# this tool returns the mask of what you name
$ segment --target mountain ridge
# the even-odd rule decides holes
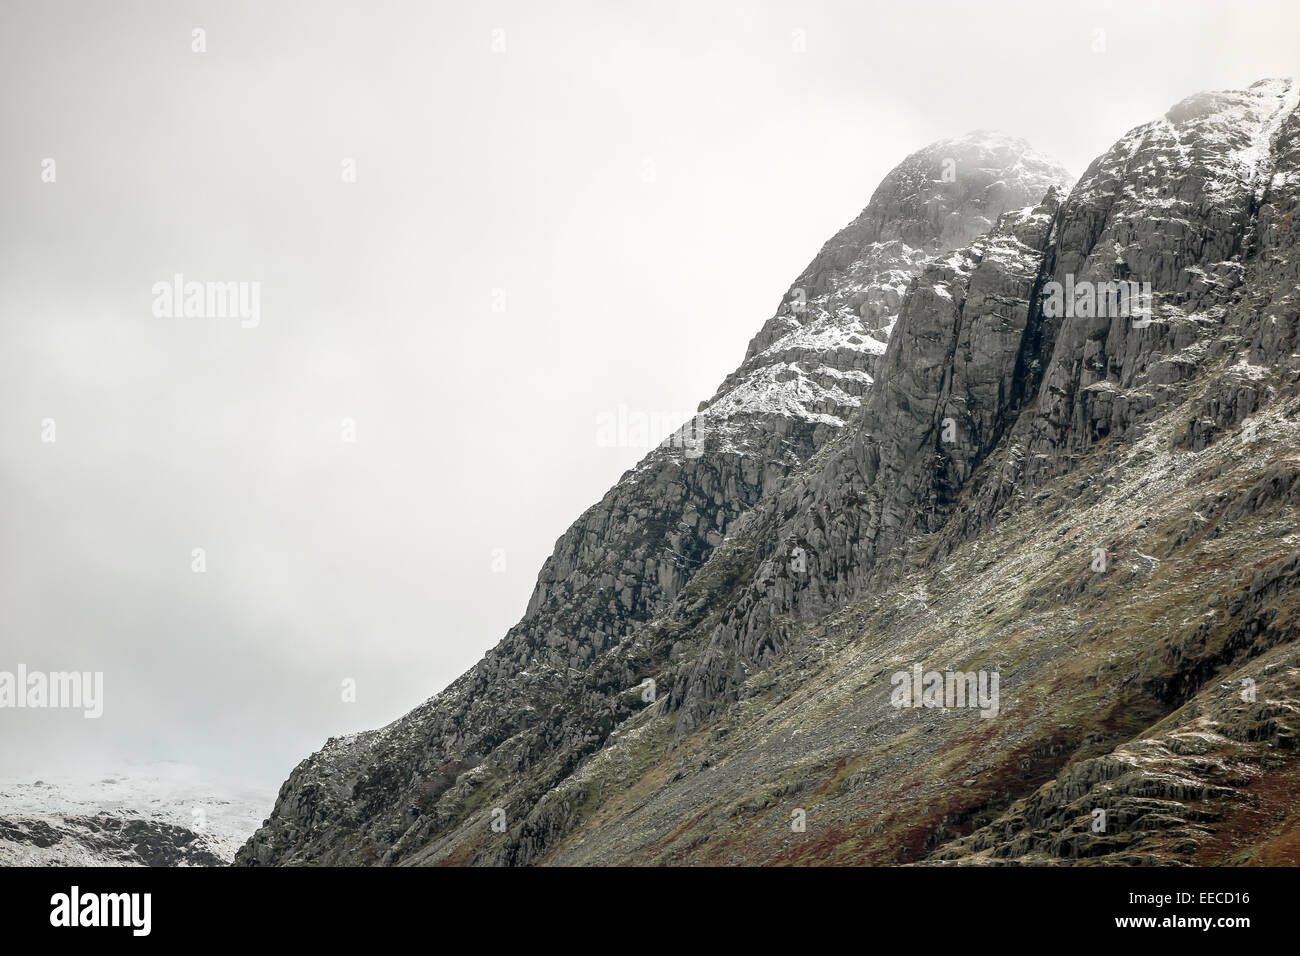
[[[93,779],[0,779],[0,863],[7,865],[80,866],[227,866],[261,820],[274,795],[245,785],[232,786],[193,766],[164,761],[131,765]]]
[[[1183,792],[1139,773],[1135,802],[1113,812],[1131,839],[1074,830],[1078,816],[1024,809],[1039,787],[1101,785],[1106,778],[1060,778],[1194,703],[1221,729],[1219,747],[1240,756],[1257,737],[1289,753],[1289,703],[1233,717],[1228,700],[1198,700],[1211,676],[1288,650],[1295,543],[1284,534],[1262,547],[1249,583],[1227,568],[1203,569],[1196,553],[1263,527],[1284,529],[1299,486],[1287,453],[1295,445],[1296,227],[1300,132],[1295,81],[1263,80],[1244,91],[1196,95],[1121,138],[1065,193],[1064,171],[983,133],[937,143],[909,157],[886,178],[863,213],[825,244],[697,419],[702,446],[665,442],[558,541],[520,624],[471,672],[388,728],[332,740],[285,781],[271,819],[237,855],[237,863],[842,862],[973,862],[1048,857],[1184,862],[1216,834],[1166,804],[1162,818],[1184,824],[1141,831],[1157,802]],[[938,656],[956,668],[992,663],[1010,697],[994,721],[890,707],[884,674]],[[1139,277],[1154,287],[1153,316],[1044,316],[1043,284],[1067,277],[1092,284]],[[1146,612],[1163,639],[1079,617],[1083,604]],[[1213,625],[1177,624],[1164,596],[1189,590],[1216,616]],[[1230,431],[1268,403],[1269,433],[1243,443]],[[1108,676],[1112,657],[1146,675],[1137,688]],[[1286,664],[1256,684],[1292,695]],[[1200,476],[1188,491],[1170,477],[1173,461]],[[1093,516],[1110,535],[1087,535],[1072,515]],[[1045,557],[1056,540],[1072,541],[1073,559]],[[1183,503],[1172,532],[1157,505]],[[1082,658],[1066,654],[1068,641],[1093,645]],[[1118,503],[1096,491],[1127,487]]]

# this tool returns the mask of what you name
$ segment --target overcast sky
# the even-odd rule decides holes
[[[329,735],[382,725],[447,685],[516,623],[554,540],[647,449],[598,446],[596,416],[619,409],[680,420],[714,390],[820,244],[864,207],[880,178],[908,153],[936,139],[987,127],[1022,136],[1077,174],[1116,138],[1192,93],[1300,71],[1300,7],[1293,3],[781,3],[777,2],[529,3],[70,3],[5,0],[0,26],[0,669],[103,671],[105,715],[0,709],[0,774],[54,775],[168,758],[273,786]],[[188,280],[259,283],[259,318],[157,316],[154,286],[180,273]],[[342,681],[356,681],[356,702],[343,701]]]

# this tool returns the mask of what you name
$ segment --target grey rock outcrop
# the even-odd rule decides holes
[[[0,816],[0,863],[5,865],[82,866],[220,866],[230,863],[229,854],[223,859],[204,835],[189,828],[151,819],[135,819],[109,814],[79,816],[46,814],[38,817]]]

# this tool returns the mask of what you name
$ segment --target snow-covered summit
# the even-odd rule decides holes
[[[745,360],[702,408],[695,425],[708,448],[745,454],[771,449],[770,431],[799,423],[815,429],[814,445],[819,446],[851,418],[873,381],[875,366],[884,352],[909,284],[928,264],[986,234],[1004,212],[1036,206],[1051,188],[1068,189],[1074,180],[1060,164],[1035,152],[1025,140],[994,131],[978,130],[962,136],[940,140],[908,156],[882,181],[865,210],[827,243],[789,289],[777,311],[750,343]]]
[[[240,845],[258,826],[271,809],[275,794],[246,787],[233,787],[192,766],[167,761],[125,768],[122,772],[85,779],[0,778],[0,865],[210,865],[229,862]]]

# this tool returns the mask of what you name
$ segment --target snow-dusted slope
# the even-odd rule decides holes
[[[274,794],[247,789],[229,789],[194,767],[172,763],[155,763],[91,780],[73,781],[0,779],[0,865],[218,865],[230,862],[236,850],[258,826],[271,808]]]
[[[788,290],[779,309],[752,340],[743,363],[703,406],[694,426],[709,448],[744,453],[771,453],[771,432],[808,423],[819,433],[818,448],[858,410],[886,347],[909,283],[928,265],[989,231],[1001,213],[1036,206],[1053,187],[1066,191],[1074,180],[1060,164],[1035,152],[1026,141],[997,132],[979,131],[960,137],[942,140],[910,155],[885,178],[862,213],[830,240]],[[792,442],[775,450],[795,466],[806,452]]]

